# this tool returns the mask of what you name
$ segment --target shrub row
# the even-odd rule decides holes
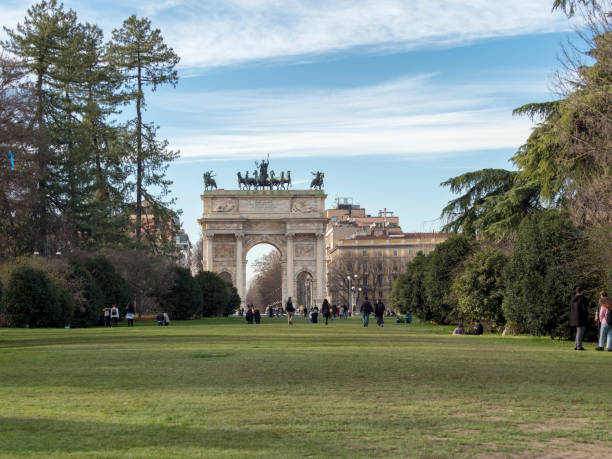
[[[123,315],[128,306],[134,303],[139,296],[146,299],[147,309],[166,311],[173,319],[186,319],[205,316],[228,315],[240,306],[240,298],[235,288],[214,273],[203,272],[194,277],[188,269],[160,262],[167,280],[145,288],[138,281],[140,274],[123,277],[110,260],[104,256],[80,253],[66,260],[42,260],[38,258],[21,259],[0,266],[0,291],[0,324],[15,327],[88,327],[101,323],[104,307],[116,304]],[[136,311],[141,311],[136,301]],[[112,257],[120,261],[123,257]],[[146,262],[152,261],[145,257]]]
[[[558,337],[569,337],[568,304],[576,285],[582,285],[595,297],[597,287],[576,261],[585,237],[559,212],[551,210],[541,212],[525,219],[520,226],[511,249],[505,250],[462,235],[453,235],[428,255],[419,253],[394,283],[390,299],[391,306],[404,312],[409,311],[423,320],[444,323],[480,319],[495,327],[505,326],[513,332]]]

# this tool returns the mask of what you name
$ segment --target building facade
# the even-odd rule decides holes
[[[326,234],[328,297],[333,304],[344,304],[350,306],[353,302],[357,307],[366,295],[372,300],[381,300],[388,306],[393,281],[406,270],[406,265],[420,252],[427,254],[434,250],[436,246],[448,238],[448,234],[438,233],[404,233],[399,225],[399,217],[387,210],[379,211],[377,216],[368,215],[361,207],[350,202],[345,198],[341,198],[333,209],[327,210],[328,224]]]

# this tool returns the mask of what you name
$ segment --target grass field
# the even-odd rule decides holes
[[[362,328],[356,319],[312,326],[301,319],[290,329],[284,320],[264,319],[262,324],[249,326],[238,318],[180,322],[164,328],[139,323],[135,328],[50,330],[0,329],[0,457],[379,457],[383,456],[420,457],[612,457],[610,412],[612,380],[612,353],[574,351],[572,343],[530,337],[450,336],[448,327],[387,323],[384,328]]]

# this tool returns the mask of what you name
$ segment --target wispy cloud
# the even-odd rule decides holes
[[[155,26],[161,28],[168,43],[173,46],[182,58],[181,67],[203,69],[260,60],[303,58],[332,52],[366,48],[375,53],[429,47],[452,46],[475,40],[497,37],[565,30],[569,27],[567,19],[560,14],[550,14],[551,0],[514,0],[510,2],[492,2],[488,0],[280,0],[134,0],[128,3],[117,0],[110,0],[100,3],[83,0],[65,0],[66,7],[75,9],[82,19],[100,24],[109,35],[113,27],[118,27],[128,15],[134,13],[151,18]],[[28,4],[20,1],[9,0],[0,9],[3,25],[14,27],[25,13]]]
[[[189,115],[180,122],[193,128],[166,125],[163,133],[181,153],[184,161],[199,157],[235,159],[255,158],[267,153],[282,157],[375,155],[379,154],[415,157],[429,157],[476,150],[488,150],[518,147],[528,137],[531,122],[511,117],[511,107],[499,102],[500,89],[517,93],[541,90],[520,81],[511,83],[500,81],[493,85],[479,85],[447,86],[435,83],[432,75],[423,75],[372,86],[343,89],[305,89],[243,90],[219,92],[196,92],[158,96],[153,103],[153,109],[168,111],[176,110]]]

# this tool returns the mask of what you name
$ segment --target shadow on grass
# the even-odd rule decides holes
[[[0,452],[9,456],[14,455],[96,453],[120,455],[130,455],[130,448],[172,448],[177,455],[181,457],[181,448],[195,448],[201,450],[200,455],[207,456],[207,450],[229,450],[240,455],[280,452],[287,456],[300,456],[330,451],[342,454],[334,443],[318,440],[316,446],[305,438],[301,440],[298,436],[279,430],[278,425],[267,428],[249,426],[248,429],[232,429],[197,427],[181,425],[172,425],[172,422],[149,425],[87,421],[71,421],[43,418],[0,417]]]

